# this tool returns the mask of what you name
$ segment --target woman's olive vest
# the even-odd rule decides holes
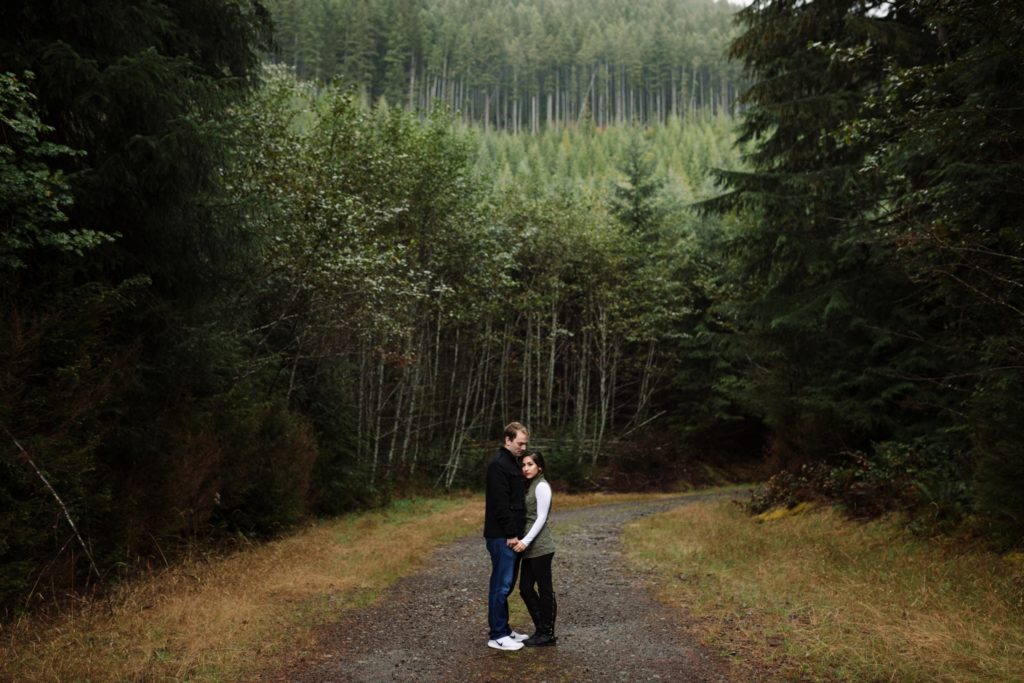
[[[551,510],[549,509],[548,518],[541,531],[533,540],[525,552],[523,557],[528,558],[538,557],[555,552],[555,545],[550,531],[551,521]],[[528,534],[538,516],[537,509],[536,489],[538,484],[545,480],[541,473],[531,481],[526,494],[526,522],[524,534]]]

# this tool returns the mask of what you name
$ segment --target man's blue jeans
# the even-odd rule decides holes
[[[508,599],[516,583],[521,556],[506,545],[506,538],[486,538],[486,545],[491,558],[492,568],[489,591],[488,608],[489,638],[493,640],[510,635]]]

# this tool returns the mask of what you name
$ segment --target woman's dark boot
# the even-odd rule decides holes
[[[534,626],[534,637],[542,631],[542,619],[540,606],[535,596],[532,601],[523,596],[523,599],[529,613]]]
[[[523,642],[524,646],[531,647],[550,646],[555,644],[557,640],[553,632],[553,626],[545,624],[532,636]]]
[[[554,592],[549,597],[543,598],[539,601],[539,618],[531,612],[538,630],[524,642],[525,646],[534,647],[555,645],[556,639],[554,632],[554,625],[557,612],[557,603]]]

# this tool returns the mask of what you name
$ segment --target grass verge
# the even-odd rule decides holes
[[[629,524],[624,539],[630,564],[657,577],[662,600],[689,614],[694,635],[735,661],[739,669],[767,668],[782,680],[847,681],[1020,681],[1024,656],[1024,568],[1020,562],[952,544],[944,545],[911,537],[893,519],[864,524],[847,521],[832,510],[820,509],[759,523],[728,501],[694,503]]]
[[[336,618],[340,612],[369,602],[398,578],[415,570],[438,544],[469,533],[481,526],[483,504],[481,496],[448,499],[419,499],[399,501],[381,510],[346,516],[312,525],[286,538],[242,550],[227,557],[186,562],[125,585],[105,599],[83,602],[52,619],[26,618],[5,626],[0,639],[0,681],[152,681],[157,680],[232,681],[242,677],[247,668],[282,652],[297,652],[310,643],[315,626]]]

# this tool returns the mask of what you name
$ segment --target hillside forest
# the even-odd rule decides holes
[[[743,80],[738,63],[729,60],[723,48],[731,33],[735,7],[727,2],[655,0],[627,4],[616,0],[367,0],[270,0],[267,4],[275,20],[276,47],[271,61],[290,66],[301,79],[325,82],[340,79],[358,89],[367,98],[428,112],[444,104],[466,122],[516,132],[577,124],[588,118],[600,126],[628,122],[660,123],[698,111],[731,112]]]
[[[0,6],[0,607],[5,618],[169,561],[197,543],[232,544],[279,534],[310,518],[373,506],[412,492],[476,489],[505,422],[522,419],[547,457],[553,479],[567,489],[676,487],[704,483],[711,472],[754,461],[768,480],[751,507],[821,498],[860,518],[901,510],[914,530],[965,534],[1001,548],[1024,547],[1024,288],[1024,108],[1024,6],[1008,0],[756,0],[743,8],[720,1],[428,0],[141,0],[95,4],[40,0]]]

